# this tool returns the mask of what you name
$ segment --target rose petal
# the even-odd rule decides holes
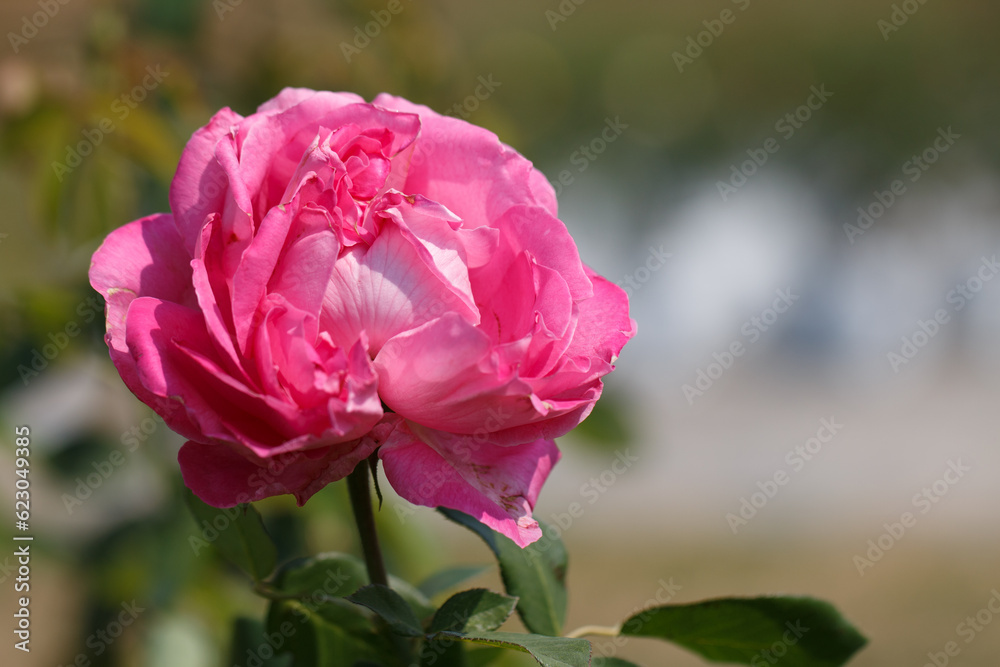
[[[337,260],[324,300],[321,325],[342,347],[352,344],[363,331],[368,335],[371,354],[377,354],[388,339],[431,320],[446,311],[474,323],[478,322],[479,312],[474,303],[462,257],[460,239],[440,240],[440,247],[434,245],[435,237],[424,230],[427,244],[403,224],[388,218],[382,230],[370,248],[355,246]]]
[[[221,212],[228,184],[228,176],[216,159],[216,147],[221,138],[226,137],[243,117],[228,108],[224,108],[214,115],[208,124],[194,133],[182,153],[175,176],[171,183],[169,197],[170,205],[175,217],[175,223],[189,255],[194,256],[194,247],[202,226],[209,214]]]
[[[482,331],[453,313],[448,313],[440,318],[394,337],[381,350],[375,360],[382,400],[394,411],[411,420],[432,428],[457,433],[488,433],[492,436],[498,431],[536,419],[538,414],[532,402],[530,386],[518,379],[514,368],[503,365],[493,352],[492,342]]]
[[[151,392],[140,382],[134,359],[129,352],[126,341],[126,315],[135,298],[147,296],[192,307],[196,303],[191,283],[190,256],[185,249],[171,214],[156,214],[130,223],[112,232],[94,254],[89,272],[90,283],[106,300],[106,338],[111,358],[127,387],[142,401],[164,415],[175,430],[191,438],[199,431],[188,419],[184,408],[174,401],[162,399]]]
[[[258,113],[271,114],[286,110],[303,102],[319,94],[316,90],[304,88],[285,87],[278,95],[262,104],[258,108]],[[353,93],[344,92],[336,93],[325,92],[325,95],[335,98],[331,105],[338,104],[342,106],[350,104],[364,103],[363,98]]]
[[[510,207],[519,204],[539,205],[555,216],[555,200],[550,188],[543,186],[544,176],[540,176],[529,161],[511,148],[501,143],[496,135],[489,131],[458,119],[440,115],[429,108],[388,94],[379,94],[372,103],[389,109],[418,114],[421,122],[421,133],[416,145],[405,185],[400,189],[409,194],[420,194],[446,205],[466,222],[466,227],[490,226]]]
[[[156,396],[172,398],[183,403],[192,422],[197,424],[199,433],[192,440],[239,443],[259,458],[270,457],[292,451],[325,446],[358,438],[371,429],[381,416],[381,408],[375,390],[375,377],[362,347],[351,351],[352,362],[338,391],[327,402],[305,409],[284,397],[260,394],[227,373],[219,365],[199,311],[148,298],[134,300],[129,311],[128,345],[135,362],[140,382]]]
[[[399,495],[412,503],[432,507],[447,507],[465,512],[524,547],[541,537],[541,530],[531,514],[542,486],[560,456],[559,450],[552,440],[541,440],[517,446],[505,447],[467,437],[432,431],[406,422],[397,427],[379,452],[387,479]]]
[[[299,201],[297,197],[285,207],[272,209],[264,219],[258,232],[247,249],[232,279],[233,289],[233,318],[237,340],[241,350],[246,351],[254,327],[259,324],[258,316],[264,296],[270,292],[279,294],[294,307],[312,315],[315,324],[340,245],[335,232],[315,216],[298,216]],[[312,342],[318,332],[314,327],[303,335]]]
[[[308,147],[313,143],[320,128],[334,129],[351,123],[363,131],[368,129],[389,130],[392,142],[388,148],[386,157],[393,157],[409,146],[419,133],[420,121],[416,115],[389,111],[366,104],[345,104],[346,99],[335,93],[318,92],[281,112],[264,116],[251,116],[240,126],[240,169],[243,180],[249,190],[258,193],[257,205],[263,212],[278,204]]]
[[[575,302],[593,296],[592,284],[584,268],[574,241],[563,223],[539,206],[516,206],[507,210],[494,224],[500,231],[498,250],[490,262],[469,273],[478,302],[487,302],[505,289],[504,278],[511,264],[526,251],[537,264],[555,270],[565,281]]]
[[[304,505],[309,498],[328,484],[346,477],[359,462],[371,455],[377,445],[373,439],[365,438],[324,448],[286,454],[270,460],[264,466],[254,463],[224,444],[205,444],[189,441],[180,450],[178,458],[184,482],[201,500],[214,507],[230,507],[276,495],[293,494],[299,506]]]
[[[610,363],[614,362],[626,342],[636,334],[637,328],[636,322],[629,315],[629,302],[627,294],[623,289],[585,266],[586,272],[593,285],[594,297],[581,302],[577,328],[571,344],[565,354],[569,358],[596,357]]]

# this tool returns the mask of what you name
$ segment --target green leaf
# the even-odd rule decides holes
[[[287,654],[278,656],[274,646],[267,636],[264,624],[257,620],[244,617],[240,617],[234,620],[230,656],[226,664],[234,664],[239,665],[252,663],[264,667],[291,667],[291,656]]]
[[[590,667],[591,645],[587,640],[545,636],[530,634],[499,632],[482,632],[466,634],[445,632],[435,635],[436,640],[450,637],[473,643],[518,650],[530,654],[542,667]]]
[[[377,584],[373,584],[361,588],[346,599],[358,605],[368,608],[382,618],[394,632],[401,635],[414,637],[424,634],[420,623],[409,604],[398,593],[387,587]]]
[[[327,552],[305,559],[300,559],[284,564],[275,577],[274,587],[283,594],[287,596],[320,598],[324,596],[345,597],[368,583],[368,579],[364,563],[359,559],[351,555],[333,552]]]
[[[429,640],[423,644],[420,655],[420,667],[486,667],[496,662],[502,657],[510,652],[502,648],[491,646],[482,646],[458,640],[453,637],[445,637],[441,641]],[[511,664],[504,661],[504,665]]]
[[[353,666],[363,664],[367,661],[376,665],[393,665],[398,664],[390,646],[374,632],[371,622],[362,615],[360,609],[347,603],[336,604],[328,603],[317,604],[297,601],[274,601],[270,607],[267,626],[269,635],[274,639],[280,638],[281,643],[279,650],[292,654],[294,667],[327,667],[331,665]],[[246,664],[241,661],[233,664]]]
[[[187,502],[200,532],[190,536],[189,540],[194,548],[210,543],[227,559],[259,582],[264,579],[274,571],[277,561],[277,548],[265,529],[260,515],[252,505],[246,504],[224,509],[208,506],[188,490]],[[201,549],[195,548],[196,554]]]
[[[366,567],[362,560],[352,555],[328,551],[306,559],[299,559],[283,565],[275,577],[274,588],[283,595],[310,599],[314,602],[319,602],[325,597],[346,597],[369,583]],[[421,592],[406,581],[389,575],[390,587],[407,602],[418,619],[422,620],[431,616],[436,610]]]
[[[487,570],[488,566],[477,565],[479,566],[460,566],[443,570],[432,575],[419,584],[418,588],[426,597],[431,598],[483,573]]]
[[[447,600],[435,614],[430,626],[430,632],[451,631],[464,633],[490,631],[500,627],[514,611],[519,599],[494,593],[485,589],[473,589],[458,593]]]
[[[760,664],[780,658],[782,667],[840,667],[866,643],[866,639],[828,603],[806,597],[762,597],[758,598],[726,598],[685,605],[667,605],[646,610],[623,622],[621,634],[627,636],[653,637],[672,641],[711,661],[745,664]]]
[[[441,513],[451,520],[470,529],[482,538],[495,554],[499,562],[506,593],[519,598],[517,610],[524,624],[532,633],[557,637],[561,635],[566,611],[566,593],[565,580],[567,564],[567,553],[557,533],[552,528],[539,521],[544,536],[536,542],[523,549],[519,547],[510,539],[496,532],[462,512],[445,508],[437,508]]]
[[[299,601],[308,607],[319,617],[324,621],[346,631],[363,633],[375,631],[371,618],[362,608],[349,602],[345,599],[328,599],[317,602],[309,600]]]
[[[468,667],[468,653],[465,643],[450,637],[446,637],[440,641],[430,638],[422,644],[419,656],[419,667]]]
[[[483,647],[467,651],[465,658],[466,660],[466,667],[485,667],[496,661],[505,651],[501,648],[495,647]]]
[[[422,621],[429,617],[435,612],[435,608],[423,593],[419,589],[408,582],[393,575],[389,575],[388,578],[390,588],[406,601],[409,605],[418,619]]]
[[[636,664],[622,659],[610,657],[596,657],[592,659],[591,667],[640,667]]]

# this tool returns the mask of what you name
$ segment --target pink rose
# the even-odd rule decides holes
[[[530,512],[559,452],[552,439],[569,431],[588,415],[617,354],[635,331],[624,292],[585,266],[557,212],[553,190],[533,165],[485,130],[385,94],[369,105],[353,94],[287,89],[246,118],[225,108],[193,135],[181,158],[169,195],[173,213],[145,217],[112,232],[93,257],[90,282],[107,300],[107,341],[113,361],[128,387],[188,440],[178,456],[185,482],[201,499],[220,508],[289,492],[302,504],[323,486],[344,477],[377,449],[390,485],[412,503],[464,510],[524,546],[541,536]]]

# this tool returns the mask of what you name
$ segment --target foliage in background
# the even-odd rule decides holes
[[[385,2],[295,0],[279,3],[222,1],[229,10],[197,0],[107,0],[67,3],[25,47],[0,57],[0,195],[7,206],[0,224],[0,384],[9,400],[40,401],[71,382],[80,363],[105,356],[102,319],[85,278],[90,255],[103,235],[124,222],[167,207],[167,188],[185,139],[223,104],[246,114],[285,85],[355,91],[367,97],[388,90],[446,112],[475,94],[478,77],[491,75],[502,85],[469,115],[535,160],[551,178],[569,165],[572,153],[615,115],[631,125],[627,136],[593,168],[620,182],[634,197],[615,223],[626,233],[640,234],[657,199],[678,197],[693,183],[743,155],[745,137],[768,137],[776,120],[802,102],[810,85],[825,83],[836,97],[783,151],[782,159],[826,188],[831,208],[845,210],[874,183],[884,182],[943,125],[974,136],[983,166],[995,168],[1000,141],[995,115],[1000,89],[1000,45],[994,37],[998,8],[982,4],[928,5],[887,42],[875,25],[890,9],[860,2],[804,7],[797,3],[755,4],[688,69],[678,72],[671,57],[709,14],[704,3],[584,3],[553,31],[540,3],[516,0],[499,11],[478,2],[412,3],[348,63],[342,48]],[[152,507],[95,509],[102,497],[134,498],[111,482],[97,489],[76,516],[99,517],[68,529],[72,514],[39,539],[39,551],[71,568],[74,589],[68,592],[80,608],[74,635],[65,639],[71,653],[116,617],[123,600],[137,598],[152,609],[139,619],[141,641],[116,643],[92,661],[94,665],[148,664],[139,659],[201,627],[205,644],[189,649],[195,657],[222,645],[231,619],[257,604],[235,573],[220,578],[212,549],[195,552],[175,468],[176,439],[158,427],[127,460],[157,482],[162,493]],[[65,427],[34,463],[54,497],[75,489],[111,451],[123,448],[124,431],[152,417],[131,405],[123,422],[101,423],[64,412]],[[355,545],[343,490],[334,485],[297,514],[283,499],[261,505],[265,523],[282,547],[281,562],[321,550],[352,551]],[[578,435],[614,444],[629,434],[601,407]],[[389,568],[411,579],[434,569],[426,544]],[[384,512],[379,529],[388,545],[421,539]],[[14,27],[38,8],[36,2],[18,0],[0,9],[3,25]],[[131,93],[157,64],[169,74],[139,102]],[[69,163],[83,141],[92,151],[66,172],[53,166]],[[263,627],[246,620],[239,635],[252,636]],[[164,664],[203,665],[195,659]],[[106,118],[115,129],[97,132]]]

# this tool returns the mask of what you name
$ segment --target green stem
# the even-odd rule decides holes
[[[388,586],[388,578],[377,536],[370,490],[370,466],[368,460],[362,460],[347,478],[349,494],[352,508],[361,539],[363,552],[370,583]],[[380,633],[387,637],[400,659],[401,664],[411,664],[412,647],[411,642],[393,633],[386,622],[377,617],[375,621]]]
[[[612,627],[606,626],[586,625],[576,629],[566,634],[565,637],[570,638],[580,638],[589,635],[606,636],[615,637],[619,635],[621,631],[621,626]]]
[[[359,531],[365,561],[370,583],[388,586],[388,579],[377,536],[371,498],[369,476],[369,463],[364,459],[347,478],[349,494],[354,517]]]

